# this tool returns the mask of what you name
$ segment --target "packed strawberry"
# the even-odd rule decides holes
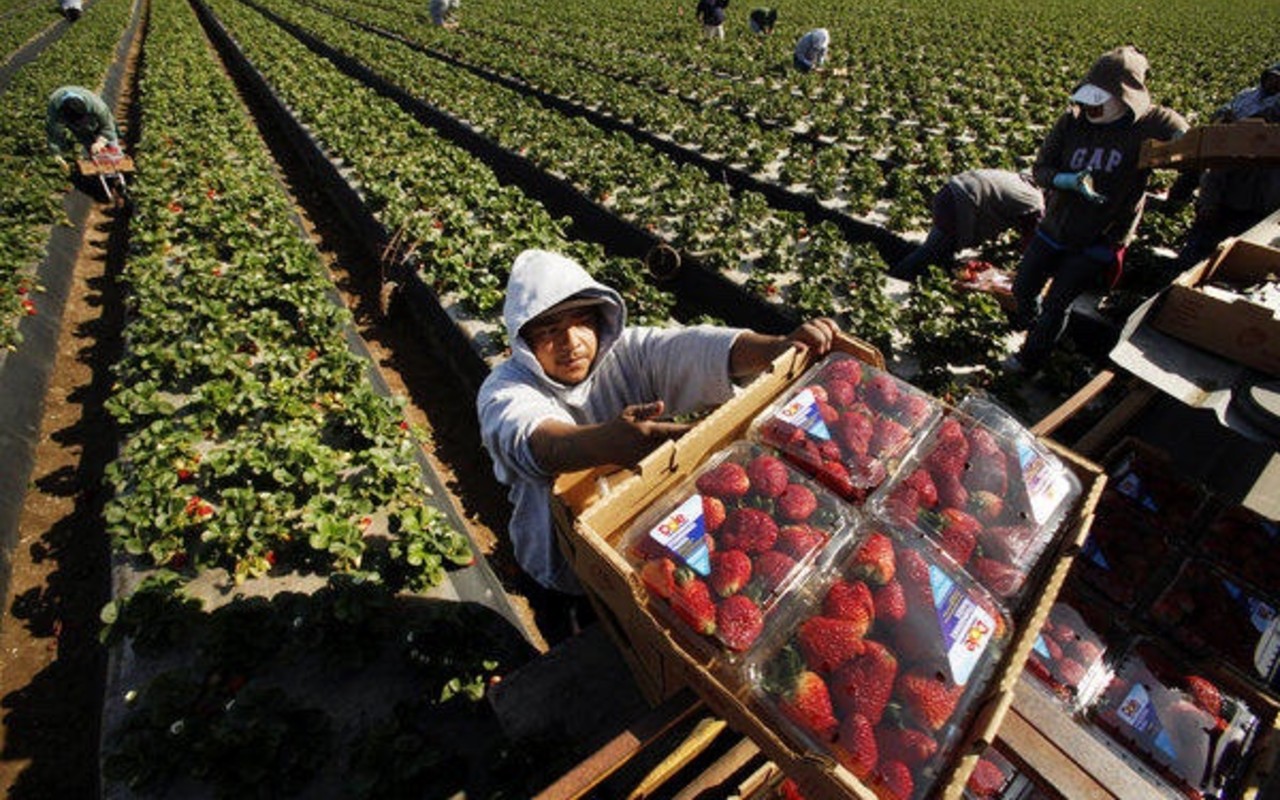
[[[945,416],[911,463],[904,464],[900,475],[885,487],[885,496],[877,500],[877,511],[898,524],[923,532],[991,592],[1012,604],[1020,595],[1068,504],[1079,492],[1079,482],[1057,459],[1020,429],[1015,435],[997,435],[991,428],[957,412]]]
[[[1274,565],[1280,561],[1280,522],[1268,519],[1240,505],[1230,505],[1218,511],[1207,524],[1200,540],[1200,545],[1206,554],[1221,564],[1229,566],[1245,580],[1263,589],[1280,590]]]
[[[1095,511],[1095,517],[1081,552],[1073,563],[1072,574],[1125,608],[1132,608],[1151,593],[1157,577],[1171,562],[1174,547],[1161,529],[1150,525],[1113,487],[1108,486],[1102,493]]]
[[[1176,667],[1163,650],[1144,642],[1126,657],[1090,714],[1090,720],[1109,735],[1110,739],[1138,756],[1164,780],[1192,799],[1239,797],[1241,773],[1258,732],[1259,720],[1243,699],[1225,690],[1219,682],[1203,674],[1190,674]]]
[[[1161,529],[1180,536],[1191,529],[1208,495],[1205,490],[1178,473],[1163,454],[1134,442],[1127,441],[1117,449],[1117,455],[1110,459],[1109,485],[1130,504],[1131,508]]]
[[[700,636],[713,638],[734,654],[749,650],[763,631],[766,618],[780,596],[803,576],[833,537],[844,537],[850,524],[843,503],[765,448],[740,442],[712,458],[694,481],[659,505],[658,514],[644,517],[628,540],[643,583],[652,596],[663,601],[675,617]]]
[[[1074,606],[1080,604],[1060,600],[1052,606],[1026,662],[1025,671],[1036,678],[1071,709],[1076,710],[1088,705],[1109,677],[1109,669],[1104,659],[1107,650],[1106,641]]]
[[[799,379],[799,389],[765,411],[753,426],[752,437],[783,452],[789,460],[846,500],[860,504],[890,476],[916,439],[934,423],[941,411],[941,405],[927,394],[881,370],[864,364],[850,356],[835,352]]]
[[[797,605],[779,626],[780,640],[755,654],[746,671],[767,711],[795,732],[799,749],[828,753],[882,799],[904,800],[926,796],[947,765],[985,683],[990,679],[1008,633],[1008,623],[993,598],[926,547],[910,544],[889,527],[864,528],[858,548],[816,586],[808,603]]]

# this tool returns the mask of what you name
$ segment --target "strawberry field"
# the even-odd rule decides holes
[[[342,228],[383,288],[390,316],[411,320],[472,389],[507,348],[500,315],[509,264],[529,246],[566,252],[625,295],[632,322],[671,324],[712,321],[780,332],[820,314],[881,348],[894,371],[944,401],[979,387],[1022,409],[1026,393],[996,366],[1011,346],[1006,318],[993,296],[959,292],[939,269],[908,296],[884,274],[927,230],[930,198],[950,174],[982,166],[1025,170],[1072,89],[1099,53],[1126,41],[1147,52],[1153,98],[1197,122],[1255,79],[1277,53],[1280,6],[1263,0],[1095,4],[901,0],[872,7],[808,0],[785,7],[773,36],[748,35],[745,7],[733,6],[724,41],[702,40],[691,2],[466,2],[459,29],[433,27],[421,0],[94,0],[74,25],[40,2],[0,0],[0,89],[10,112],[0,124],[0,391],[18,414],[62,313],[58,271],[69,234],[83,227],[87,192],[45,154],[44,100],[60,84],[89,86],[120,109],[137,174],[110,223],[122,238],[123,342],[107,403],[118,448],[104,475],[103,531],[117,565],[101,639],[131,686],[106,702],[104,781],[140,797],[195,785],[217,797],[264,791],[304,794],[318,782],[346,780],[345,796],[392,797],[428,784],[482,796],[523,796],[549,777],[556,760],[489,742],[480,754],[455,752],[432,723],[476,727],[473,707],[492,679],[529,658],[528,643],[471,634],[512,620],[506,602],[451,605],[441,599],[502,587],[421,452],[431,444],[379,377],[285,186],[303,187],[339,209]],[[1146,216],[1129,260],[1138,276],[1177,251],[1190,209]],[[369,703],[360,675],[392,663],[411,677],[369,709],[381,716],[359,731],[343,726],[340,705]],[[1098,368],[1099,356],[1068,344],[1041,389],[1065,396]],[[789,66],[795,38],[816,25],[833,32],[827,70],[801,75]],[[645,269],[645,257],[662,244],[677,253],[682,267],[671,276]],[[973,255],[1012,268],[1017,250],[1007,238]],[[418,759],[388,759],[388,741],[419,742]],[[27,478],[14,472],[0,487],[20,495]],[[320,672],[344,687],[328,705]],[[1176,173],[1156,172],[1151,191],[1166,189]]]

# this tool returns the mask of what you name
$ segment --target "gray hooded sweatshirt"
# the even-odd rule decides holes
[[[1134,235],[1142,212],[1150,170],[1138,169],[1137,160],[1143,140],[1169,141],[1180,137],[1190,126],[1182,116],[1168,108],[1153,105],[1145,84],[1148,62],[1143,53],[1128,45],[1105,53],[1091,68],[1083,83],[1093,84],[1109,92],[1127,108],[1128,112],[1114,123],[1094,124],[1075,105],[1060,117],[1042,145],[1032,172],[1038,185],[1051,190],[1055,174],[1091,169],[1094,190],[1107,198],[1106,203],[1094,204],[1075,191],[1051,191],[1040,230],[1051,242],[1077,250],[1097,244],[1127,245]]]
[[[730,350],[741,329],[706,326],[662,328],[626,326],[624,301],[616,291],[596,281],[575,261],[548,251],[528,250],[516,257],[508,283],[503,315],[512,349],[511,357],[497,366],[482,384],[476,402],[483,444],[493,460],[495,477],[508,487],[513,509],[509,530],[515,555],[524,570],[546,588],[575,593],[582,591],[555,543],[550,506],[550,492],[555,476],[537,464],[529,445],[532,433],[544,420],[555,419],[574,424],[597,424],[617,417],[626,406],[663,400],[669,414],[688,414],[728,401],[734,390],[729,371]],[[530,320],[559,303],[576,295],[604,299],[597,355],[588,377],[576,386],[561,384],[547,375],[518,331]]]

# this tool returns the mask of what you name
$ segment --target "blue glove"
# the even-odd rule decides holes
[[[1106,202],[1106,197],[1093,191],[1090,170],[1086,169],[1075,173],[1063,172],[1055,175],[1052,182],[1054,187],[1063,190],[1074,191],[1080,194],[1087,200],[1093,203],[1100,204]]]

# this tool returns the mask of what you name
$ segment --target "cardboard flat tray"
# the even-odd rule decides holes
[[[616,545],[634,517],[700,465],[709,454],[742,437],[756,415],[792,385],[811,364],[804,355],[788,352],[738,396],[715,411],[681,439],[663,444],[634,469],[606,476],[595,472],[576,473],[557,482],[554,510],[560,546],[601,613],[602,621],[627,661],[648,701],[655,704],[688,687],[735,729],[749,736],[765,755],[803,786],[809,798],[875,798],[875,794],[843,767],[826,758],[796,748],[762,719],[749,690],[726,664],[707,656],[705,649],[688,642],[650,610],[647,592],[631,564]],[[1078,475],[1083,487],[1082,497],[1033,577],[1032,596],[1036,598],[1015,622],[1015,631],[996,675],[959,747],[938,796],[944,800],[958,800],[980,753],[993,741],[1014,697],[1014,690],[1040,628],[1088,531],[1106,478],[1099,466],[1048,440],[1042,440]],[[845,336],[836,347],[877,366],[884,366],[879,352],[862,341]]]
[[[116,174],[123,174],[135,172],[135,166],[131,156],[123,155],[116,159],[102,159],[98,160],[86,158],[78,159],[77,164],[81,175]]]
[[[1180,138],[1171,142],[1145,141],[1140,151],[1139,165],[1145,168],[1169,167],[1174,168],[1280,165],[1280,125],[1267,123],[1262,120],[1251,119],[1229,124],[1206,125],[1193,128]]]

